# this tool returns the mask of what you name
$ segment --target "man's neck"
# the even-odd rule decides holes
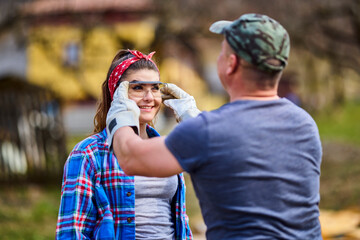
[[[279,99],[278,92],[278,86],[277,84],[265,86],[261,86],[254,80],[248,80],[258,77],[251,73],[253,72],[245,71],[239,71],[243,68],[240,68],[237,75],[235,75],[226,82],[226,89],[230,97],[230,101],[243,100],[254,100],[265,101]]]
[[[235,97],[230,99],[230,103],[231,102],[239,100],[253,100],[264,101],[275,100],[281,98],[277,95],[273,95],[275,96],[241,96]]]
[[[233,92],[230,96],[230,101],[243,100],[256,100],[263,101],[274,100],[279,99],[276,88],[271,90],[261,90],[250,92]]]

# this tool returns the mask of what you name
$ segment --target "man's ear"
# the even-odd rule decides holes
[[[231,53],[233,54],[230,54],[228,58],[228,62],[227,67],[226,74],[230,75],[234,73],[237,70],[239,62],[239,58],[235,54]]]

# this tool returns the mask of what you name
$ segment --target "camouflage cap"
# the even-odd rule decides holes
[[[219,21],[212,24],[209,31],[219,34],[224,34],[228,43],[232,48],[240,57],[258,67],[259,69],[272,72],[284,69],[287,64],[290,48],[290,41],[289,36],[285,28],[276,21],[265,15],[257,14],[245,14],[235,21]],[[270,59],[275,59],[280,61],[280,65],[272,63]]]

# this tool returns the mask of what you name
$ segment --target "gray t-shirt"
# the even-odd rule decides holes
[[[322,151],[317,126],[309,114],[286,99],[279,99],[270,101],[257,101],[243,100],[229,103],[214,111],[204,112],[197,117],[180,123],[169,135],[165,141],[167,147],[177,159],[184,170],[190,173],[207,228],[206,236],[208,240],[229,239],[291,239],[312,240],[321,239],[321,229],[319,221],[319,185],[320,167]]]
[[[178,178],[176,175],[171,177],[165,178],[135,176],[135,231],[136,239],[161,240],[170,240],[174,238],[174,224],[172,220],[171,203],[178,186]]]

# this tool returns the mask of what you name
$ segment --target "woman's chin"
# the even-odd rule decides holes
[[[154,118],[140,118],[139,122],[140,124],[141,125],[146,124],[152,121]]]

